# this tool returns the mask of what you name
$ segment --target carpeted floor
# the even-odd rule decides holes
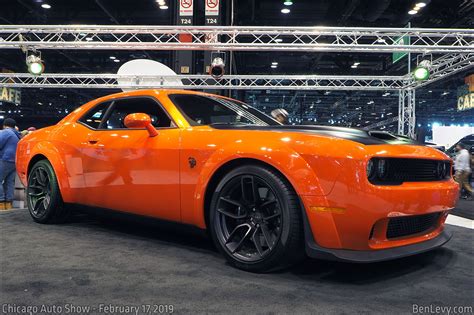
[[[451,213],[455,215],[469,219],[474,220],[474,200],[470,200],[460,199],[457,204],[455,209],[453,209]]]
[[[361,265],[310,260],[289,270],[271,274],[251,274],[231,268],[214,249],[207,238],[185,228],[177,229],[157,224],[147,225],[100,220],[90,216],[81,216],[71,223],[63,225],[42,225],[34,223],[25,209],[0,214],[1,275],[0,290],[0,305],[60,305],[65,313],[67,303],[71,306],[92,306],[92,314],[106,314],[99,310],[99,304],[118,306],[131,305],[173,305],[175,314],[228,313],[253,314],[315,314],[348,313],[411,314],[414,306],[473,306],[474,288],[473,230],[448,225],[454,233],[453,239],[442,248],[425,254],[388,262]]]

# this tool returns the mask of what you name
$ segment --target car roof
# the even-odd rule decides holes
[[[161,94],[159,93],[172,94],[176,93],[183,94],[189,94],[206,96],[210,96],[223,97],[218,95],[202,92],[190,90],[180,89],[172,89],[161,88],[157,89],[139,89],[131,91],[127,91],[110,94],[99,98],[101,100],[105,100],[113,98],[118,98],[131,96],[150,95]]]

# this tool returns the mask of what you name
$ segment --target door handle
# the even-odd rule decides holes
[[[98,140],[95,140],[91,139],[87,141],[91,144],[97,144],[98,142]]]

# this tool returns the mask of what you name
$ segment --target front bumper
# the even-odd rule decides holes
[[[451,240],[452,234],[446,231],[443,231],[436,237],[426,241],[409,245],[379,250],[363,250],[361,251],[355,250],[333,249],[323,248],[319,246],[312,240],[306,240],[306,254],[310,257],[319,259],[343,261],[358,263],[365,263],[378,262],[387,260],[391,260],[404,257],[422,253],[439,247]]]

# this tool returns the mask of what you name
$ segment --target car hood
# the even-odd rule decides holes
[[[292,132],[299,132],[313,134],[323,136],[334,137],[354,141],[366,145],[395,144],[422,145],[421,143],[413,140],[390,140],[380,139],[371,135],[366,131],[352,128],[328,126],[310,125],[281,125],[267,126],[245,125],[223,124],[214,124],[210,126],[215,129],[232,130],[242,130],[265,131]]]

